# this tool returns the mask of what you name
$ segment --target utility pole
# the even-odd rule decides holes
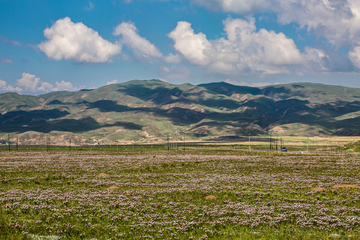
[[[169,132],[167,136],[168,144],[168,150],[170,150],[170,143]]]
[[[270,152],[272,149],[271,136],[271,131],[269,134],[270,138],[269,137],[270,148]]]
[[[250,143],[251,139],[250,141],[250,132],[249,135],[249,150],[251,150]]]

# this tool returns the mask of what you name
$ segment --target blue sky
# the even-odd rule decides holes
[[[1,0],[0,8],[0,92],[14,91],[19,93],[36,95],[57,90],[76,90],[82,88],[96,88],[107,84],[124,82],[135,79],[161,79],[175,84],[188,83],[197,84],[218,81],[225,81],[239,85],[258,86],[296,82],[313,82],[354,87],[360,87],[359,77],[360,59],[360,6],[357,0],[169,0],[149,0],[35,1]]]

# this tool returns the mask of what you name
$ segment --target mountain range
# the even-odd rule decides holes
[[[18,137],[20,142],[28,144],[44,142],[46,138],[57,144],[66,143],[71,138],[74,143],[93,143],[94,141],[108,143],[134,141],[157,142],[169,137],[179,139],[185,136],[189,139],[219,139],[225,136],[263,135],[271,133],[281,136],[360,135],[360,89],[338,86],[309,83],[301,83],[274,85],[259,87],[236,86],[225,82],[220,82],[196,85],[187,84],[175,85],[159,80],[135,80],[124,83],[107,85],[96,89],[84,89],[76,92],[58,91],[36,96],[8,93],[0,94],[0,137],[4,140],[9,136],[13,139]]]

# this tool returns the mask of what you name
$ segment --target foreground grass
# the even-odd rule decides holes
[[[2,152],[0,159],[0,239],[180,239],[359,239],[360,211],[360,189],[355,186],[351,188],[332,188],[336,184],[360,185],[360,158],[355,156],[313,156],[259,153],[228,151],[203,151],[178,152],[172,151],[130,152],[118,154],[114,152]],[[322,187],[325,191],[315,191],[314,187]]]

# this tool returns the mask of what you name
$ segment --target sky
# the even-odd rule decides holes
[[[136,79],[142,80],[159,79],[175,84],[190,83],[195,85],[203,83],[225,81],[236,85],[259,86],[300,82],[312,82],[360,88],[360,5],[358,0],[130,0],[52,1],[40,0],[34,1],[0,0],[0,92],[14,92],[37,95],[60,90],[75,91],[84,88],[88,89],[97,88],[108,84],[125,82]]]

